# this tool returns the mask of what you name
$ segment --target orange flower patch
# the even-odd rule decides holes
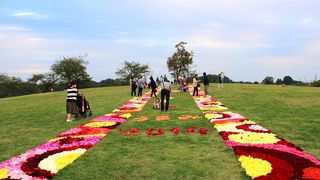
[[[198,119],[203,118],[201,116],[197,116],[187,115],[183,115],[178,117],[179,120],[183,120],[184,122],[184,120],[193,119]]]
[[[157,116],[156,119],[158,121],[165,121],[170,119],[169,116]]]
[[[134,120],[136,120],[138,122],[142,122],[148,120],[148,117],[144,116],[140,116],[142,117],[134,118]]]

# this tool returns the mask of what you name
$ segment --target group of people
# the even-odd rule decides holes
[[[193,92],[193,96],[198,96],[198,89],[200,86],[200,84],[201,80],[197,78],[199,77],[196,75],[194,75],[193,80],[193,86],[194,90]],[[205,96],[209,95],[208,89],[209,87],[209,79],[205,71],[203,74],[203,80],[204,90]],[[218,74],[218,88],[223,88],[224,72],[222,72]]]
[[[139,76],[138,78],[135,77],[131,77],[130,79],[131,95],[132,96],[137,96],[135,95],[142,97],[140,96],[142,96],[142,92],[145,87],[146,89],[146,77]],[[138,89],[138,95],[136,94],[136,90]]]
[[[131,94],[131,96],[136,96],[136,90],[138,87],[138,97],[140,96],[141,98],[143,88],[146,88],[146,85],[150,90],[151,88],[151,97],[155,97],[156,99],[154,104],[153,107],[157,109],[160,108],[162,112],[163,111],[168,111],[169,105],[171,88],[171,84],[167,77],[165,75],[160,77],[160,80],[157,76],[156,81],[151,75],[149,83],[147,84],[146,79],[147,78],[142,79],[142,75],[141,77],[140,75],[137,81],[133,76],[130,80]],[[161,89],[160,94],[161,102],[160,100],[157,96],[157,89],[160,85]],[[164,100],[166,100],[166,104],[164,106]]]
[[[130,78],[131,96],[136,96],[136,89],[138,89],[138,97],[142,97],[142,91],[148,86],[149,89],[151,89],[151,97],[156,97],[153,107],[157,109],[160,108],[161,111],[168,111],[170,99],[171,88],[171,84],[167,77],[164,74],[163,78],[162,75],[159,80],[158,76],[155,81],[151,75],[148,85],[145,77],[139,76],[138,78],[132,77]],[[67,122],[72,122],[75,114],[76,116],[78,112],[76,103],[77,97],[80,93],[75,83],[70,83],[67,92],[66,104],[67,118]],[[188,91],[188,85],[186,76],[179,76],[179,88],[182,93]],[[192,83],[193,87],[193,96],[199,96],[198,90],[201,81],[196,74],[194,75]],[[209,87],[209,79],[205,71],[203,74],[203,80],[204,90],[205,96],[209,95],[208,89]],[[223,88],[224,73],[222,72],[218,74],[218,87]],[[160,96],[160,100],[157,96],[157,87],[161,87]]]

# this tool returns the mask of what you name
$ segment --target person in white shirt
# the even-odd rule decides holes
[[[168,80],[167,77],[163,77],[163,82],[162,80],[160,84],[161,88],[161,111],[168,111],[169,105],[170,96],[171,88],[171,84]],[[166,99],[166,104],[164,108],[164,105],[164,99]]]
[[[193,82],[194,91],[193,92],[193,96],[196,96],[194,95],[198,96],[198,85],[200,81],[199,79],[198,81],[198,76],[196,75],[194,75]]]
[[[79,89],[78,91],[76,83],[71,82],[69,85],[69,88],[67,90],[66,107],[67,115],[67,122],[72,122],[74,120],[72,116],[78,114],[78,109],[76,104],[78,93],[79,95]]]

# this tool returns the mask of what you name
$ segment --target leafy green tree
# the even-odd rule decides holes
[[[149,65],[145,64],[141,64],[138,62],[130,62],[125,60],[121,68],[118,68],[116,72],[115,73],[117,76],[123,79],[128,80],[132,77],[144,76],[149,74],[151,71]]]
[[[274,80],[273,77],[269,76],[267,76],[262,82],[262,84],[274,84]]]
[[[23,82],[20,78],[14,77],[10,77],[4,74],[0,74],[0,97],[4,97],[17,96],[21,95],[34,93],[34,89],[32,84],[27,82]]]
[[[48,74],[49,79],[53,81],[57,80],[62,83],[74,82],[80,85],[85,83],[86,81],[90,81],[91,77],[88,75],[86,65],[89,63],[85,59],[86,56],[79,56],[77,57],[64,57],[61,59],[57,61],[51,66],[51,71],[53,72]]]
[[[320,80],[315,80],[310,84],[315,87],[320,87]]]
[[[276,81],[276,84],[279,85],[283,84],[283,83],[282,79],[278,78]]]
[[[193,73],[191,67],[191,66],[193,63],[193,51],[189,52],[185,49],[184,45],[188,43],[184,42],[179,42],[179,43],[175,45],[177,51],[173,53],[173,55],[167,59],[167,64],[168,70],[173,77],[175,77],[175,79],[178,79],[179,76],[184,75],[188,75]]]
[[[289,76],[285,76],[283,79],[283,84],[290,85],[295,83],[295,81]]]

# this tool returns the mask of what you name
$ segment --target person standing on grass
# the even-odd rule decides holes
[[[144,87],[144,82],[142,78],[142,76],[140,76],[138,80],[138,98],[140,96],[141,98],[142,94],[142,91]]]
[[[198,88],[200,80],[198,80],[198,78],[197,73],[195,76],[194,74],[193,83],[194,91],[193,92],[193,96],[196,96],[194,95],[198,96]]]
[[[78,109],[76,104],[77,98],[78,93],[79,95],[79,89],[78,91],[76,83],[71,82],[67,90],[66,106],[67,116],[67,122],[72,122],[74,120],[73,115],[75,116],[78,115]]]
[[[157,85],[152,76],[150,78],[150,82],[151,94],[151,98],[153,95],[153,93],[155,97],[157,97],[156,92]]]
[[[206,76],[206,72],[204,72],[203,75],[203,81],[205,93],[205,96],[209,95],[208,91],[209,85],[209,80],[207,74]]]
[[[130,84],[131,86],[131,96],[136,96],[137,83],[135,78],[133,77],[132,76]]]
[[[218,86],[219,88],[223,88],[224,72],[222,72],[218,74]]]
[[[161,83],[161,112],[166,111],[168,111],[169,105],[170,96],[171,88],[171,84],[168,80],[167,77],[164,77],[162,82]],[[166,104],[164,108],[164,105],[164,99],[166,99]]]

